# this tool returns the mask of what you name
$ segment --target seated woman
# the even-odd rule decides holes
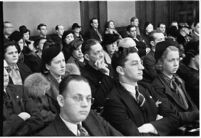
[[[199,117],[199,112],[197,108],[186,91],[185,86],[183,81],[180,77],[176,75],[176,73],[179,67],[180,56],[179,55],[179,50],[173,42],[174,41],[162,41],[164,42],[159,42],[156,46],[155,56],[156,62],[156,67],[159,72],[160,72],[158,76],[153,82],[153,86],[158,95],[162,98],[169,102],[171,105],[172,110],[176,110],[179,114],[181,121],[181,125],[190,125],[195,122],[198,121]]]
[[[51,43],[50,43],[51,45],[44,49],[42,53],[42,60],[41,71],[42,73],[47,79],[50,82],[51,86],[50,91],[47,92],[47,94],[55,100],[56,100],[57,97],[59,93],[59,84],[61,81],[62,77],[65,73],[66,66],[65,65],[65,60],[64,55],[59,44]]]
[[[65,57],[66,62],[70,57],[71,56],[70,53],[70,44],[75,38],[74,39],[74,35],[73,31],[69,30],[70,31],[65,31],[63,34],[62,39],[62,43],[63,47],[62,50]]]
[[[105,26],[105,30],[104,34],[115,34],[119,36],[119,38],[122,38],[120,34],[118,32],[115,27],[115,24],[113,20],[111,20],[107,22]]]
[[[23,35],[18,31],[14,31],[9,37],[11,41],[13,41],[18,45],[20,53],[19,51],[19,58],[18,63],[24,63],[24,56],[23,52],[22,52],[24,48],[24,44]]]
[[[188,94],[189,94],[193,101],[197,106],[199,109],[199,41],[192,41],[188,43],[185,49],[185,56],[180,65],[178,72],[177,72],[178,74],[185,82],[186,89]]]
[[[24,80],[27,76],[31,74],[32,72],[28,66],[27,66],[23,63],[18,63],[20,50],[19,46],[14,42],[8,42],[4,44],[4,58],[8,65],[7,70],[7,71],[9,74],[10,81],[9,82],[10,84],[19,85],[23,85]]]
[[[70,48],[69,52],[71,56],[70,57],[67,62],[68,63],[74,63],[80,68],[84,67],[85,65],[84,56],[82,52],[82,47],[83,41],[79,39],[77,39],[73,40],[70,44],[69,48]]]
[[[9,77],[8,73],[6,69],[8,65],[7,64],[5,60],[4,61],[4,84],[3,99],[3,136],[19,136],[32,135],[35,133],[44,126],[44,124],[39,112],[39,111],[33,102],[30,98],[28,98],[26,89],[21,85],[15,85],[9,84]]]
[[[45,126],[49,124],[52,120],[53,121],[56,115],[59,111],[59,108],[58,103],[53,100],[47,93],[50,89],[50,82],[40,73],[36,73],[29,75],[25,80],[24,85],[26,89],[27,87],[27,92],[29,96],[33,101],[35,105],[36,105],[39,110],[43,120],[45,124]]]

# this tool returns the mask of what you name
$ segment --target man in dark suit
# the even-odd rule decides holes
[[[143,57],[143,65],[145,69],[143,71],[143,81],[149,82],[151,83],[157,75],[157,73],[155,67],[155,62],[156,62],[154,57],[155,47],[157,43],[165,40],[164,34],[160,31],[155,31],[155,30],[150,33],[150,42],[151,50],[147,55]]]
[[[92,95],[95,99],[95,100],[92,106],[92,109],[96,109],[99,113],[101,111],[106,97],[111,90],[113,86],[112,71],[111,66],[106,63],[105,61],[104,52],[102,47],[99,42],[94,39],[89,39],[83,43],[82,50],[86,63],[86,65],[85,66],[81,68],[81,74],[88,79],[90,86],[92,90]]]
[[[102,118],[96,114],[92,111],[90,111],[93,98],[92,98],[90,85],[89,84],[87,80],[83,77],[79,75],[69,75],[64,78],[60,84],[59,88],[60,92],[60,94],[57,98],[58,103],[60,107],[60,113],[56,118],[48,127],[41,131],[38,135],[49,136],[121,136],[121,133],[116,130],[108,123]]]
[[[86,36],[86,40],[90,39],[94,39],[100,42],[102,42],[103,41],[102,36],[99,30],[98,31],[98,27],[99,23],[98,25],[98,19],[96,18],[92,18],[90,21],[90,28],[86,34],[85,38]]]
[[[143,72],[142,71],[144,68],[142,64],[139,56],[135,47],[131,47],[127,48],[120,47],[118,52],[113,55],[112,61],[112,65],[118,75],[118,81],[115,86],[112,90],[107,99],[104,108],[103,115],[107,121],[108,121],[118,130],[124,135],[128,136],[147,135],[167,135],[171,133],[179,124],[179,120],[178,116],[174,112],[169,109],[169,105],[162,99],[159,99],[152,89],[149,84],[144,83],[142,84],[138,83],[138,81],[142,80],[142,76]]]
[[[62,44],[62,36],[64,32],[64,26],[62,25],[56,25],[55,30],[56,30],[56,34],[53,34],[51,37],[54,42],[58,44]]]

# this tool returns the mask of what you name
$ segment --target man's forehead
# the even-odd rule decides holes
[[[133,53],[128,54],[127,58],[126,56],[127,61],[132,62],[136,61],[140,61],[141,60],[139,56],[136,52]]]
[[[92,46],[91,45],[90,51],[96,52],[97,51],[102,50],[102,46],[98,43],[96,44]]]

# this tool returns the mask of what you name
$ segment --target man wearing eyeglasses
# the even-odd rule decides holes
[[[167,135],[171,133],[179,124],[178,118],[176,114],[168,108],[168,104],[167,104],[161,99],[159,99],[152,89],[148,83],[148,85],[139,83],[139,82],[143,77],[143,70],[144,68],[142,64],[139,56],[135,47],[130,47],[129,43],[125,41],[124,44],[124,48],[119,46],[119,51],[113,55],[112,62],[112,66],[116,71],[117,77],[118,75],[118,80],[112,90],[109,94],[105,103],[103,114],[102,114],[107,121],[124,135],[127,136],[153,135]]]
[[[84,77],[77,75],[70,75],[66,77],[65,77],[60,84],[59,89],[60,93],[57,98],[58,103],[60,107],[60,113],[52,123],[46,128],[39,133],[39,135],[46,136],[121,136],[122,134],[115,129],[107,122],[102,118],[96,114],[92,111],[91,110],[90,112],[93,99],[91,94],[91,90],[90,86],[88,82]]]

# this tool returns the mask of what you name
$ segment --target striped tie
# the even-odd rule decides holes
[[[135,87],[136,93],[136,101],[141,108],[143,106],[145,102],[145,98],[139,91],[139,90],[138,86]]]
[[[81,124],[76,125],[78,126],[78,132],[79,130],[78,135],[79,136],[89,136],[89,135],[87,131],[84,127],[81,126]]]

